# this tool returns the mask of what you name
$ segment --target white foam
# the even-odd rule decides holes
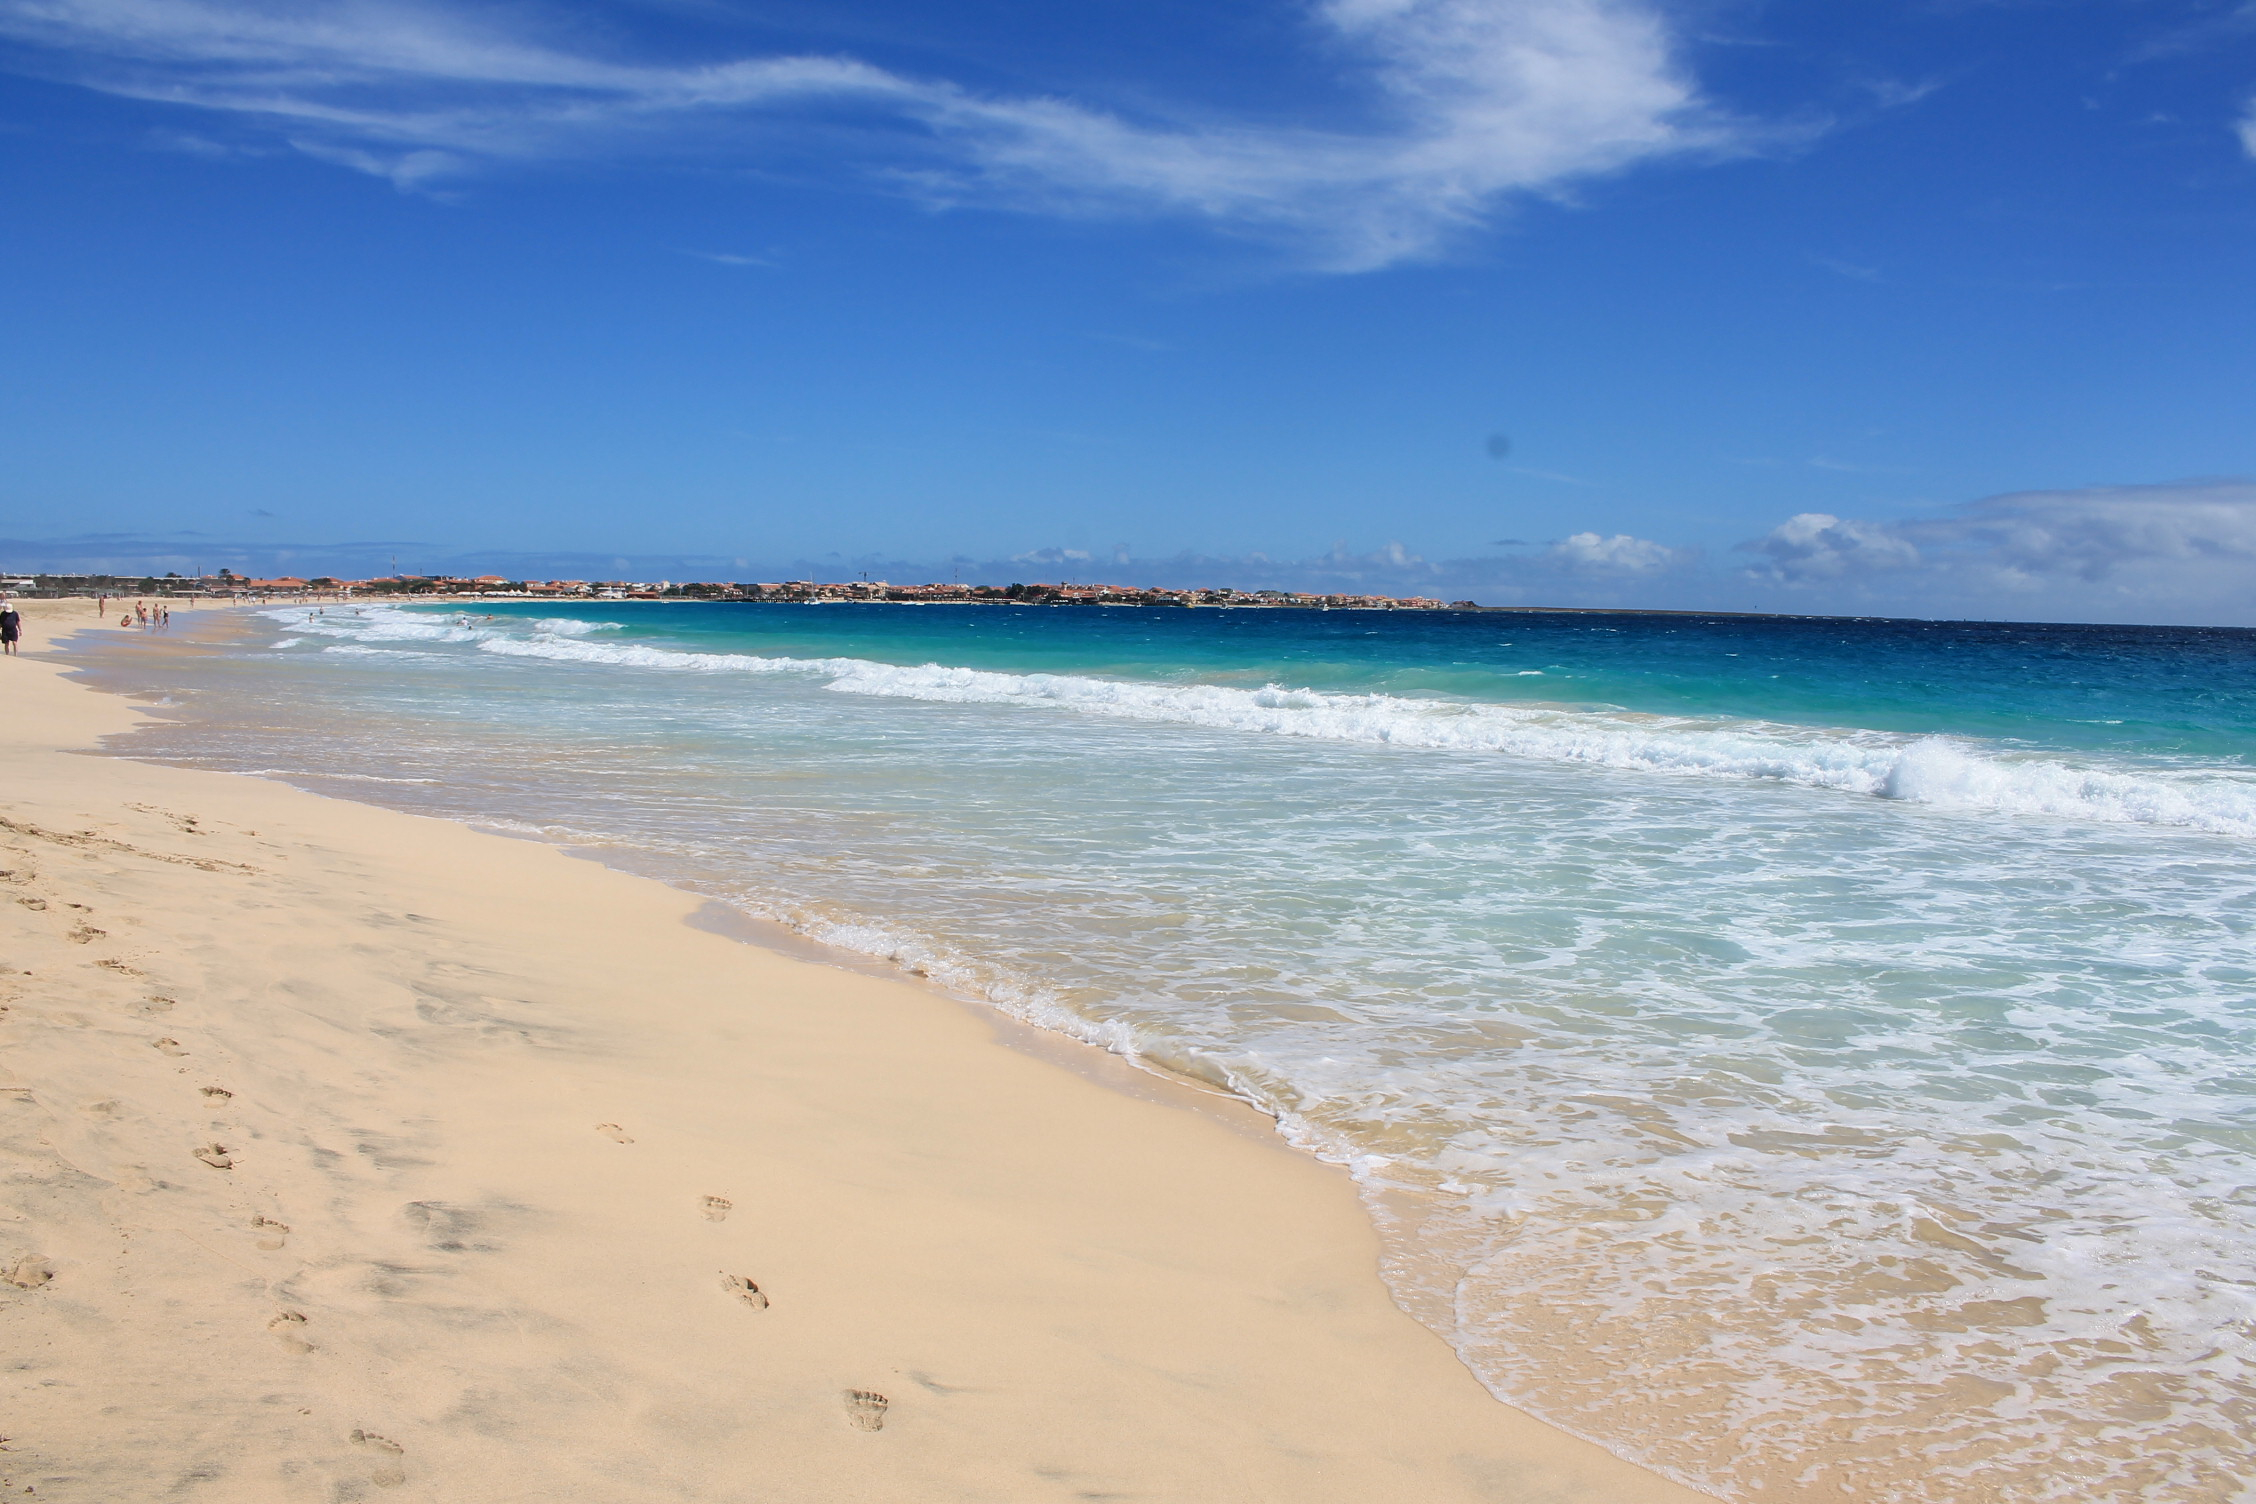
[[[511,656],[688,673],[807,673],[831,672],[863,660],[841,659],[815,660],[748,655],[691,652],[640,645],[596,643],[544,633],[528,637],[485,633],[478,644],[482,651]]]
[[[438,779],[414,777],[396,777],[368,774],[307,769],[272,768],[244,769],[241,776],[294,778],[301,777],[343,781],[411,785],[434,785],[440,783]]]
[[[1937,1504],[1982,1494],[2025,1504],[2219,1504],[2256,1475],[2244,1420],[2256,1387],[2256,1247],[2250,1244],[2249,864],[2192,829],[2249,834],[2245,772],[2033,754],[2002,743],[1601,711],[676,650],[525,620],[450,627],[428,611],[418,621],[326,630],[342,651],[518,660],[576,682],[642,732],[684,722],[693,742],[612,743],[614,782],[558,776],[537,733],[513,773],[497,739],[493,776],[431,792],[364,793],[546,838],[654,851],[746,909],[1108,1048],[1223,1083],[1273,1113],[1292,1140],[1350,1165],[1386,1231],[1392,1288],[1505,1398],[1726,1497],[1838,1496]],[[815,691],[998,707],[949,717],[949,782],[931,795],[932,743],[868,737],[871,716]],[[781,742],[740,724],[726,675],[772,675],[793,729]],[[1405,748],[1410,757],[1254,758],[1239,732]],[[1588,765],[1653,776],[1629,799],[1591,799]],[[461,761],[487,755],[476,718],[434,728]],[[991,756],[1049,741],[1090,753],[1057,767]],[[1993,814],[1914,819],[1849,795]],[[826,759],[855,764],[850,788],[820,782]],[[1214,735],[1143,734],[1119,723],[1209,728]],[[694,755],[705,777],[688,793],[672,769]],[[1070,715],[1112,718],[1102,735],[1075,734]]]
[[[556,618],[486,624],[384,606],[352,614],[318,615],[301,607],[266,613],[294,628],[370,642],[470,644],[497,655],[678,673],[826,676],[836,692],[943,702],[1060,709],[1088,715],[1324,740],[1510,756],[1678,776],[1772,781],[1951,809],[2104,821],[2256,837],[2256,772],[2230,767],[2084,763],[2006,749],[1969,738],[1807,728],[1763,721],[1654,716],[1625,711],[1459,702],[1385,695],[1114,680],[1067,674],[1016,674],[931,663],[907,666],[847,657],[813,658],[701,652],[585,639],[624,624]]]
[[[1014,674],[937,664],[901,666],[854,658],[811,659],[689,652],[643,645],[593,643],[542,636],[487,635],[478,645],[488,653],[674,672],[824,675],[837,692],[958,703],[1054,708],[1107,717],[1336,741],[1508,755],[1669,775],[1773,781],[1947,808],[2160,826],[2256,837],[2256,774],[2232,768],[2077,765],[2061,758],[2012,752],[1965,738],[1819,730],[1775,723],[1331,693],[1274,686],[1253,690],[1209,684],[1166,684],[1054,674]]]

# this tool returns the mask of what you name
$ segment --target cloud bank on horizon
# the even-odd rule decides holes
[[[40,541],[0,540],[0,562],[17,571],[146,573],[212,571],[224,565],[244,574],[388,574],[394,557],[408,573],[498,573],[535,578],[723,580],[878,577],[909,584],[955,577],[969,583],[1076,581],[1173,587],[1218,586],[1438,596],[1493,605],[1712,610],[1996,620],[2113,622],[2256,627],[2256,480],[2234,478],[2014,493],[1976,500],[1940,515],[1882,522],[1800,513],[1719,558],[1697,549],[1593,529],[1507,553],[1428,561],[1395,540],[1364,554],[1343,543],[1317,558],[1277,559],[1266,555],[1138,557],[1123,543],[1101,551],[1046,544],[1000,559],[906,560],[879,555],[780,560],[748,555],[646,555],[450,549],[413,541],[277,545],[182,537],[108,536]]]
[[[1280,588],[1357,588],[1473,598],[1487,604],[1755,610],[1792,613],[2256,626],[2256,480],[2220,477],[2172,483],[2021,492],[1984,498],[1936,515],[1881,522],[1804,512],[1737,546],[1727,559],[1626,534],[1589,530],[1508,554],[1427,562],[1394,545],[1364,557],[1339,548],[1325,558],[1279,563],[1258,559],[1170,561]],[[1135,572],[1090,561],[1091,577],[1114,578]],[[1062,550],[1021,557],[1070,566]]]
[[[2016,492],[1977,500],[1944,515],[1883,523],[1801,513],[1741,548],[1755,560],[1742,571],[1751,584],[1840,600],[1919,601],[1960,614],[2000,617],[2256,625],[2256,481],[2223,477],[2173,483]]]
[[[1336,57],[1359,119],[1313,124],[1255,123],[1188,108],[1139,120],[1052,94],[1004,94],[892,70],[846,55],[806,53],[625,62],[526,9],[475,9],[378,0],[344,6],[285,0],[0,0],[0,38],[16,45],[17,64],[108,93],[233,116],[306,154],[414,187],[435,187],[498,165],[656,155],[780,168],[789,152],[771,126],[784,121],[856,124],[865,183],[922,200],[1063,214],[1137,213],[1191,216],[1225,231],[1281,241],[1316,268],[1357,272],[1431,255],[1511,201],[1659,158],[1726,155],[1750,145],[1754,134],[1706,101],[1679,61],[1669,18],[1643,0],[1311,0],[1307,44]]]

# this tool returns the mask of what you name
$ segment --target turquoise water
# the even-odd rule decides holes
[[[1005,673],[1048,673],[1173,683],[1282,684],[1338,693],[1444,696],[1512,704],[1573,702],[1667,715],[1756,717],[1811,726],[2001,736],[2061,747],[2206,756],[2245,766],[2256,747],[2256,634],[2245,630],[1610,615],[1084,609],[689,607],[668,607],[659,641],[703,651],[811,659],[856,658],[903,666],[937,663]],[[621,642],[646,638],[627,617]]]
[[[570,607],[267,612],[249,638],[163,667],[176,714],[130,750],[256,773],[585,847],[1136,1057],[1224,1085],[1277,1114],[1282,1132],[1354,1173],[1387,1237],[1392,1287],[1504,1398],[1708,1489],[1740,1498],[2218,1500],[2248,1497],[2256,1254],[2256,632],[1521,614],[613,604]],[[111,671],[131,672],[131,642],[99,650]]]

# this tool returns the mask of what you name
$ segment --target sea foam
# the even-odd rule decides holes
[[[623,624],[557,618],[491,627],[377,607],[360,617],[286,615],[291,626],[378,642],[470,643],[495,655],[674,673],[816,675],[835,692],[939,702],[1063,710],[1084,715],[1230,731],[1450,752],[1485,753],[1662,775],[1768,781],[1942,808],[2156,826],[2240,837],[2256,837],[2256,774],[2233,768],[2069,761],[2059,755],[2021,752],[1973,738],[1813,728],[1760,720],[1660,716],[1621,710],[1456,701],[1378,694],[1345,694],[1274,685],[1258,688],[996,671],[935,663],[900,665],[853,657],[806,658],[705,652],[585,639]]]
[[[214,740],[245,767],[321,767],[360,703],[383,738],[349,764],[385,778],[364,795],[632,857],[651,871],[1031,1020],[1222,1086],[1272,1113],[1292,1140],[1352,1168],[1382,1225],[1391,1288],[1504,1398],[1727,1498],[1854,1497],[1914,1504],[2223,1504],[2256,1476],[2245,1420],[2256,1398],[2251,868],[2234,837],[2248,835],[2249,779],[2241,768],[1749,719],[1079,673],[1034,674],[870,657],[694,652],[623,622],[485,621],[425,613],[288,630],[339,644],[318,726],[296,742],[260,720]],[[432,705],[462,712],[422,720],[430,745],[399,749],[391,732]]]

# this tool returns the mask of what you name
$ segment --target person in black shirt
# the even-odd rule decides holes
[[[17,655],[22,623],[21,616],[11,602],[0,601],[0,651],[10,656]]]

